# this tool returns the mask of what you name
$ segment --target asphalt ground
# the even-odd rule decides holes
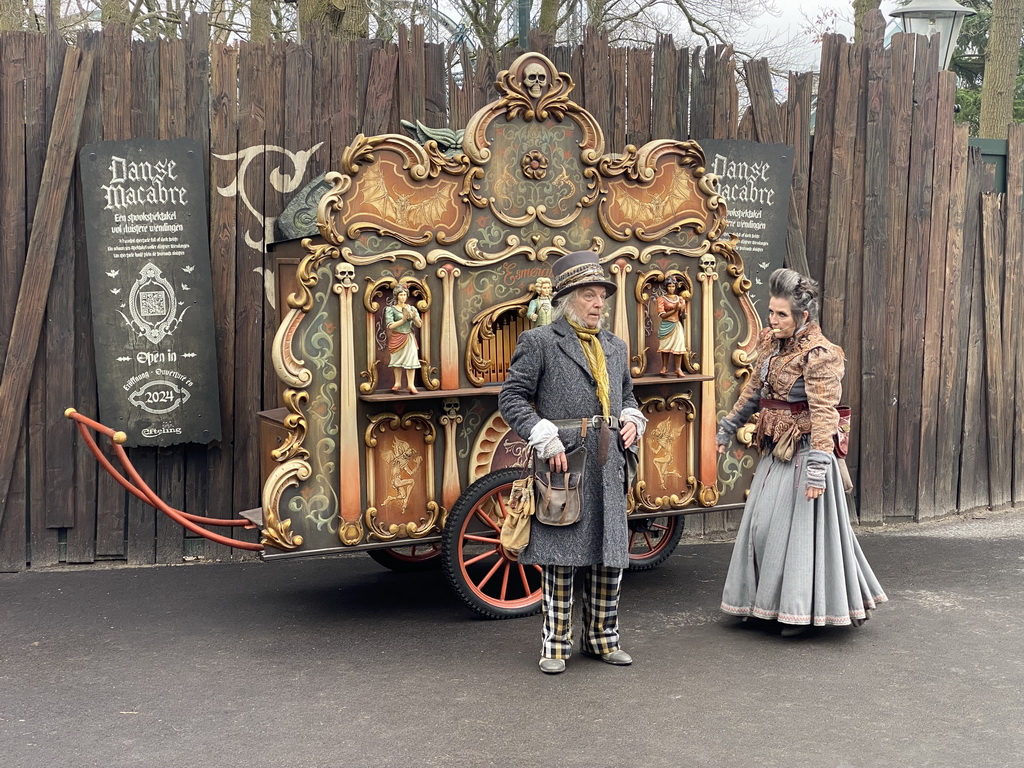
[[[495,622],[479,619],[452,593],[440,571],[407,576],[386,571],[363,554],[326,559],[130,568],[53,569],[0,576],[0,768],[226,766],[349,767],[366,766],[725,767],[946,768],[1024,766],[1024,510],[860,533],[861,544],[890,598],[861,629],[821,629],[795,639],[721,615],[717,608],[731,547],[730,543],[686,543],[658,570],[626,574],[621,609],[623,644],[636,661],[623,669],[576,655],[562,676],[545,676],[538,671],[540,617]]]

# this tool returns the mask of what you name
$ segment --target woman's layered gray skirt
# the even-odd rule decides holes
[[[838,626],[863,623],[877,604],[887,600],[852,530],[838,463],[834,456],[826,476],[826,491],[814,501],[806,500],[805,461],[809,449],[804,440],[790,462],[783,462],[767,452],[757,466],[735,543],[723,593],[722,611],[737,616],[751,616],[795,625]]]

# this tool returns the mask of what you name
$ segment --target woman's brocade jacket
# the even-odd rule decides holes
[[[845,357],[842,349],[824,336],[817,322],[808,322],[790,339],[777,340],[769,327],[761,331],[756,348],[756,362],[751,376],[741,391],[736,404],[724,421],[733,426],[732,432],[760,410],[756,434],[757,445],[765,437],[777,443],[795,424],[801,434],[810,436],[810,449],[830,453],[834,451],[833,436],[838,431],[839,417],[837,410],[842,392],[841,383],[845,370]],[[809,409],[794,413],[786,409],[761,409],[760,399],[770,399],[788,402],[806,401]]]

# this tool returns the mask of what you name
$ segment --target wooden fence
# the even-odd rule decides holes
[[[925,518],[1021,501],[1024,489],[1024,366],[1018,366],[1022,340],[1012,321],[1021,310],[1021,219],[1024,130],[1011,129],[1006,194],[993,193],[993,174],[953,120],[953,76],[937,72],[935,47],[923,38],[899,35],[883,50],[881,15],[864,41],[852,46],[839,36],[826,37],[812,114],[813,74],[791,74],[787,101],[777,105],[764,62],[737,66],[730,49],[678,50],[668,36],[649,49],[613,48],[593,33],[579,48],[552,47],[539,37],[530,42],[578,83],[572,97],[597,117],[612,150],[658,138],[747,138],[790,143],[796,150],[787,259],[824,280],[823,327],[848,353],[847,395],[857,414],[849,463],[857,481],[857,512],[863,524]],[[443,47],[424,43],[420,28],[403,34],[398,44],[314,39],[302,43],[211,45],[206,17],[193,16],[178,39],[138,42],[117,25],[80,36],[75,47],[92,56],[92,72],[78,144],[135,137],[192,138],[201,144],[209,174],[209,213],[223,440],[214,445],[130,451],[145,480],[173,507],[223,518],[259,505],[258,409],[276,405],[277,387],[267,351],[276,323],[265,293],[266,239],[290,192],[335,165],[356,133],[402,132],[400,119],[462,128],[473,112],[493,99],[495,77],[520,51],[508,50],[499,62],[480,57],[457,83]],[[8,495],[0,527],[0,570],[111,560],[137,564],[246,556],[191,535],[123,491],[98,468],[62,414],[69,404],[92,416],[97,410],[84,230],[77,182],[73,180],[64,219],[41,222],[59,230],[59,246],[46,297],[46,314],[27,398],[1,403],[5,418],[20,421]],[[24,271],[67,45],[61,39],[33,33],[0,34],[0,303],[0,363],[9,351],[20,284],[40,277]],[[689,533],[720,531],[726,515],[688,515]],[[751,107],[740,109],[740,85],[745,85]]]

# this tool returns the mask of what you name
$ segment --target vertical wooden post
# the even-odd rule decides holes
[[[955,76],[949,71],[940,73],[935,120],[933,191],[930,213],[930,246],[923,256],[927,261],[927,289],[922,350],[923,368],[919,448],[920,460],[917,509],[919,519],[927,519],[949,512],[936,507],[937,475],[946,470],[937,464],[937,439],[938,399],[941,366],[942,318],[951,303],[947,293],[948,282],[946,272],[946,251],[950,234],[948,229],[953,141],[953,117],[956,93]]]
[[[923,347],[925,307],[927,299],[931,204],[933,189],[933,157],[935,137],[935,113],[937,97],[938,39],[918,36],[914,68],[913,108],[904,253],[905,257],[903,276],[899,389],[898,403],[896,514],[916,517],[919,479],[923,364],[921,352]]]

